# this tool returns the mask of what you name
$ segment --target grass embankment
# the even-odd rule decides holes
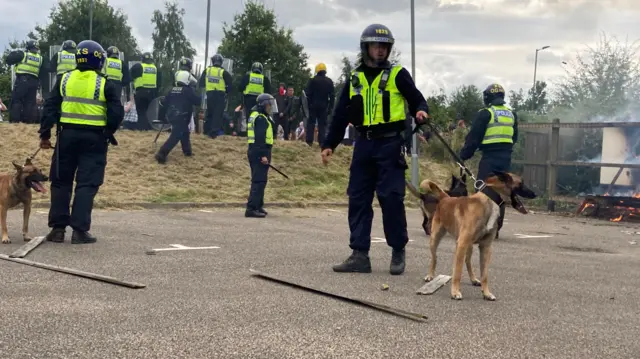
[[[154,154],[168,137],[167,133],[161,134],[156,147],[152,144],[156,133],[121,130],[115,133],[120,145],[109,150],[105,181],[96,198],[96,207],[122,207],[130,203],[151,202],[155,203],[178,202],[246,202],[250,184],[250,174],[246,155],[247,147],[246,138],[229,137],[225,136],[214,140],[192,133],[193,158],[183,157],[179,144],[171,153],[167,164],[161,165],[154,160]],[[312,149],[302,142],[278,141],[274,146],[272,164],[292,178],[288,180],[271,170],[264,202],[347,202],[346,192],[352,147],[339,146],[328,167],[323,166],[317,144]],[[36,125],[0,123],[0,172],[15,172],[11,162],[15,160],[21,163],[37,149],[39,143]],[[448,187],[451,174],[456,172],[452,162],[447,161],[443,164],[432,162],[423,154],[420,159],[420,178],[431,178]],[[33,162],[48,174],[53,150],[41,150]],[[34,194],[34,202],[49,203],[49,194]]]

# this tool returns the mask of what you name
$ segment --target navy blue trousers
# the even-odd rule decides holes
[[[511,165],[511,157],[512,153],[508,151],[492,152],[483,153],[478,168],[477,179],[485,181],[491,176],[494,171],[506,172],[510,171]],[[506,209],[506,205],[504,202],[500,207],[500,216],[498,220],[498,230],[502,229]]]
[[[169,136],[158,152],[162,157],[166,158],[175,146],[180,142],[181,144],[183,154],[187,156],[192,156],[192,150],[190,138],[190,132],[188,127],[190,119],[181,118],[171,121],[171,131]]]
[[[405,192],[405,184],[404,175],[407,165],[401,149],[405,140],[400,136],[390,138],[368,139],[361,137],[356,140],[350,171],[350,175],[348,189],[349,203],[348,217],[350,230],[350,247],[355,250],[369,251],[371,243],[371,231],[374,214],[372,205],[375,192],[382,211],[384,233],[388,246],[398,250],[404,249],[408,241],[407,224],[404,202]]]
[[[259,155],[250,147],[247,153],[251,171],[251,185],[246,210],[258,210],[263,208],[264,204],[264,195],[268,179],[269,166],[261,163]],[[270,150],[266,157],[270,164],[271,158],[271,153]]]

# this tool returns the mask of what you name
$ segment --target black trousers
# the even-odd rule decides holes
[[[494,171],[499,171],[506,172],[510,171],[511,165],[511,157],[512,153],[508,151],[497,152],[491,152],[483,153],[478,168],[477,179],[484,181],[493,174]],[[500,215],[498,219],[498,231],[502,228],[507,204],[503,203],[500,207]]]
[[[149,106],[151,102],[155,97],[156,89],[150,89],[140,88],[136,90],[134,98],[138,117],[137,126],[137,130],[151,130],[152,128],[149,119],[147,119],[147,111]]]
[[[68,226],[77,231],[89,231],[91,226],[91,216],[94,198],[103,182],[107,160],[108,145],[106,136],[100,130],[62,129],[58,136],[52,160],[50,174],[51,182],[51,203],[48,220],[49,228],[59,228],[63,229]],[[70,207],[74,178],[76,183],[71,214]]]
[[[253,95],[243,95],[243,108],[247,122],[251,113],[251,108],[256,105],[256,102],[257,96]]]
[[[12,97],[10,107],[10,123],[16,123],[20,122],[25,123],[38,123],[41,121],[37,117],[37,106],[36,99],[39,82],[38,78],[31,75],[20,74],[16,76],[15,84],[12,90]]]
[[[371,228],[374,214],[372,204],[375,192],[382,211],[383,228],[387,244],[394,249],[400,250],[404,248],[408,242],[407,223],[404,203],[405,191],[405,182],[404,175],[407,165],[402,150],[404,139],[399,135],[395,137],[383,138],[369,140],[363,137],[356,138],[350,170],[350,175],[348,188],[349,204],[348,216],[350,231],[350,247],[355,250],[369,251],[371,243]]]
[[[323,144],[326,133],[327,121],[328,113],[326,108],[310,108],[310,116],[307,122],[305,131],[306,133],[306,144],[312,145],[314,141],[314,131],[317,120],[318,132],[318,142],[321,146]]]
[[[192,156],[192,148],[190,138],[190,132],[188,127],[189,125],[190,119],[180,118],[181,119],[172,120],[170,125],[172,125],[170,134],[168,138],[165,142],[161,147],[158,154],[164,158],[166,158],[171,151],[179,142],[181,143],[182,151],[185,156]]]
[[[223,127],[223,116],[226,103],[225,98],[225,92],[221,91],[207,91],[207,110],[204,125],[204,133],[210,137],[214,138],[218,136]]]
[[[268,179],[269,166],[261,163],[260,157],[250,144],[247,153],[251,171],[251,185],[246,210],[258,210],[264,207],[264,194]],[[271,152],[270,150],[266,156],[269,162],[271,161]]]
[[[292,124],[293,121],[290,120],[286,114],[281,118],[278,118],[277,124],[281,126],[282,126],[284,133],[284,138],[285,140],[289,140]]]

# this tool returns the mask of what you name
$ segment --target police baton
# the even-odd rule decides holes
[[[290,179],[289,177],[277,168],[270,164],[268,164],[268,166],[283,176],[284,178],[289,179]]]

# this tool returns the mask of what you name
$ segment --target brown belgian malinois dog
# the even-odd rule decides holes
[[[493,176],[489,177],[479,192],[467,197],[451,197],[436,184],[428,180],[424,180],[419,186],[426,195],[425,206],[432,220],[430,241],[431,261],[426,281],[431,281],[434,277],[437,260],[436,252],[441,239],[448,233],[455,237],[457,242],[454,258],[451,291],[451,299],[462,300],[460,285],[463,260],[466,264],[467,270],[473,285],[481,287],[484,299],[493,301],[497,298],[489,291],[488,282],[488,267],[491,257],[491,245],[498,229],[497,221],[499,216],[500,206],[506,199],[510,199],[513,207],[523,214],[528,213],[524,206],[517,197],[519,196],[530,199],[536,198],[536,194],[525,185],[520,177],[514,174],[503,172],[494,172]],[[480,264],[481,278],[480,282],[475,276],[471,262],[473,244],[478,244],[480,253]]]
[[[20,165],[14,161],[13,164],[16,169],[16,174],[0,174],[0,216],[2,231],[2,243],[10,243],[7,227],[7,214],[8,210],[22,203],[24,207],[23,212],[23,225],[22,232],[24,241],[31,241],[28,231],[31,208],[32,195],[31,190],[42,193],[47,192],[42,183],[48,181],[48,177],[43,174],[40,169],[33,165],[29,157],[24,165]]]

